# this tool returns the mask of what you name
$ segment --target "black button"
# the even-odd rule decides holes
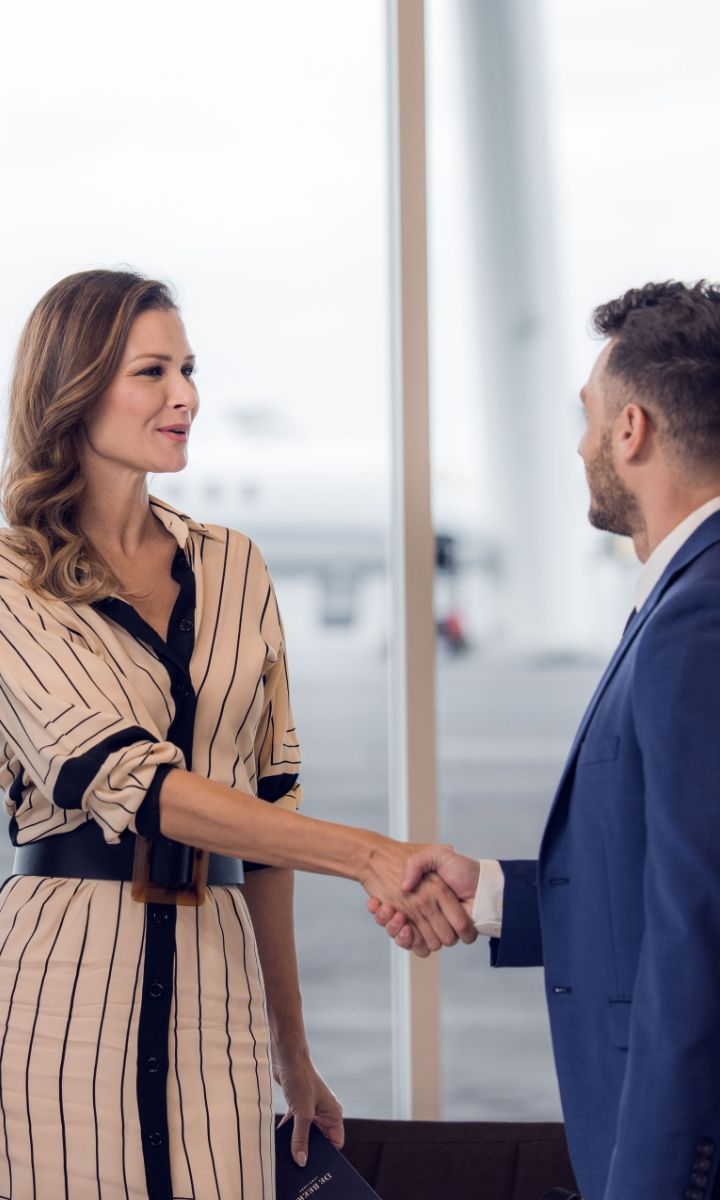
[[[148,1134],[148,1140],[151,1146],[156,1147],[160,1147],[163,1143],[163,1138],[160,1132],[155,1131]]]
[[[192,632],[194,627],[193,621],[188,619],[184,619],[179,622],[179,628],[181,632],[187,633]]]
[[[684,1192],[685,1200],[703,1200],[703,1195],[701,1191],[694,1189],[689,1189]]]
[[[695,1187],[704,1188],[708,1182],[709,1176],[706,1171],[697,1171],[692,1174],[690,1182]]]
[[[179,684],[174,687],[174,694],[177,699],[185,699],[189,694],[189,690],[187,686],[183,684]]]
[[[568,994],[572,992],[572,988],[565,986],[554,986],[552,989],[553,993],[557,995],[564,994]]]
[[[705,1141],[698,1143],[696,1149],[699,1154],[705,1156],[712,1156],[715,1150],[715,1143],[709,1140],[705,1140]]]
[[[146,1070],[150,1073],[157,1073],[160,1068],[160,1060],[153,1056],[148,1058],[145,1063]]]
[[[150,986],[149,991],[151,997],[156,998],[161,997],[164,993],[165,989],[163,985],[159,982],[155,982]]]
[[[706,1156],[696,1158],[692,1168],[697,1171],[707,1171],[712,1167],[711,1159]]]
[[[169,915],[166,909],[156,909],[153,914],[153,918],[156,923],[162,924],[168,921]]]

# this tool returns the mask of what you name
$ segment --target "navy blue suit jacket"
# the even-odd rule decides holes
[[[696,530],[676,555],[619,645],[581,722],[551,809],[537,862],[506,862],[502,937],[490,946],[496,966],[544,965],[554,1051],[572,1161],[584,1200],[706,1200],[720,1193],[720,671],[720,514],[713,514]]]

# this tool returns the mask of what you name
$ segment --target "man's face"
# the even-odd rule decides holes
[[[578,452],[583,460],[590,493],[589,521],[597,529],[624,536],[632,536],[641,525],[640,508],[634,496],[619,477],[614,461],[612,432],[615,421],[623,406],[619,383],[604,369],[613,343],[609,342],[598,356],[588,380],[581,392],[586,428],[578,447]]]

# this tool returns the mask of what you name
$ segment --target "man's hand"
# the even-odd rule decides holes
[[[411,923],[406,945],[424,957],[429,951],[456,944],[458,938],[467,943],[473,942],[477,935],[468,912],[450,887],[428,867],[429,877],[425,878],[426,870],[415,866],[416,862],[420,864],[439,852],[447,851],[452,854],[452,848],[405,844],[378,836],[360,880],[371,897],[375,897],[389,914],[402,914],[402,925],[407,920]],[[417,876],[417,883],[406,886],[406,881]]]
[[[480,871],[480,865],[478,861],[458,853],[452,846],[447,845],[427,846],[408,859],[402,886],[404,891],[411,891],[416,888],[426,873],[434,870],[453,891],[459,900],[473,902],[477,889]]]
[[[451,889],[464,908],[467,918],[471,921],[473,903],[479,880],[480,866],[478,861],[457,853],[451,845],[426,846],[408,859],[402,885],[403,891],[408,892],[418,887],[429,873],[436,875]],[[422,956],[427,953],[422,934],[412,923],[403,911],[372,896],[367,906],[377,923],[382,926],[402,949],[411,949]],[[464,937],[464,941],[468,942],[475,939]]]

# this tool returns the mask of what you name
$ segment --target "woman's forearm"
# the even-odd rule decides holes
[[[163,835],[178,842],[214,852],[283,868],[292,868],[362,880],[374,850],[384,839],[368,830],[358,829],[311,818],[281,808],[248,794],[187,771],[175,768],[166,775],[160,790],[160,827]]]
[[[373,832],[300,815],[191,772],[173,769],[163,778],[159,795],[161,832],[165,836],[186,845],[279,867],[340,876],[360,882],[369,894],[407,915],[413,922],[430,950],[454,944],[458,935],[467,942],[477,935],[460,902],[436,876],[426,879],[415,892],[406,893],[402,886],[407,857],[425,847],[419,844],[404,844]]]
[[[268,868],[248,873],[242,891],[249,910],[256,939],[264,980],[269,1013],[269,1022],[275,1055],[310,1057],[304,1024],[294,930],[294,873],[289,869]]]

